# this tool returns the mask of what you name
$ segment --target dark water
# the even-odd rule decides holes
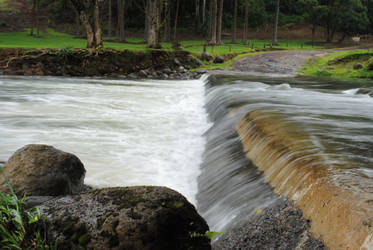
[[[250,125],[268,132],[268,141],[258,141],[257,151],[263,150],[268,143],[272,143],[270,137],[284,138],[286,141],[290,136],[294,154],[302,158],[316,158],[318,163],[331,168],[343,169],[346,174],[357,174],[365,178],[373,178],[373,85],[372,81],[356,80],[342,81],[318,79],[273,78],[257,77],[211,76],[206,85],[207,110],[210,120],[214,122],[214,126],[207,132],[207,146],[199,178],[199,193],[197,197],[200,212],[207,220],[213,230],[224,231],[246,219],[258,209],[263,208],[276,199],[269,185],[264,183],[264,177],[250,161],[244,157],[240,140],[237,135],[236,130],[238,122],[246,115],[251,114],[253,120]],[[272,152],[264,152],[267,159],[258,159],[270,161]]]

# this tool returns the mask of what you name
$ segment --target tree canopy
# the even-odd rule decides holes
[[[41,6],[48,9],[50,23],[65,23],[70,30],[77,32],[82,29],[78,27],[85,27],[86,35],[91,41],[87,43],[89,47],[96,47],[101,45],[100,33],[109,34],[115,34],[121,42],[125,41],[125,33],[129,31],[143,32],[145,40],[149,47],[158,47],[161,40],[169,41],[178,39],[178,33],[187,33],[198,36],[202,36],[212,44],[219,43],[222,35],[228,33],[236,39],[246,39],[246,28],[258,30],[274,26],[278,0],[239,0],[235,1],[211,0],[83,0],[41,0]],[[339,38],[362,34],[371,34],[373,23],[373,0],[281,0],[279,8],[278,25],[283,25],[288,23],[303,24],[311,24],[315,29],[318,25],[325,29],[325,40],[330,41],[336,38],[336,33],[340,34]],[[237,11],[234,10],[237,3]]]

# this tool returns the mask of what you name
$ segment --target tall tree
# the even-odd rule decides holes
[[[147,25],[147,46],[152,48],[156,48],[160,47],[159,34],[160,25],[161,5],[161,1],[159,0],[147,0],[145,13]]]
[[[220,0],[219,14],[218,17],[218,23],[217,38],[217,42],[218,44],[222,44],[222,22],[223,12],[224,0]]]
[[[200,29],[201,24],[200,13],[200,0],[195,0],[195,8],[196,6],[195,13],[195,29],[197,33]]]
[[[40,0],[36,0],[36,8],[35,12],[36,18],[36,37],[40,37]]]
[[[108,3],[108,36],[109,40],[112,40],[112,0],[109,0]]]
[[[125,0],[117,0],[117,4],[118,20],[118,24],[117,26],[118,30],[118,34],[119,42],[123,42],[125,41],[124,26],[124,22],[125,4]]]
[[[244,27],[243,38],[242,42],[245,44],[247,43],[248,33],[248,27],[249,21],[248,23],[249,15],[249,1],[251,0],[246,0],[245,3],[245,18]]]
[[[36,1],[38,0],[33,0],[32,4],[31,15],[31,23],[30,36],[33,36],[34,34],[34,29],[36,21],[35,22],[36,14]]]
[[[212,31],[210,44],[215,45],[217,41],[217,16],[218,10],[217,5],[217,0],[213,0],[213,12],[212,17],[213,21],[212,22]]]
[[[171,40],[171,6],[168,0],[167,0],[165,1],[164,2],[164,6],[165,12],[164,19],[165,17],[164,24],[163,41],[168,42],[172,41]]]
[[[238,6],[238,0],[235,0],[234,5],[234,17],[233,26],[232,39],[232,43],[236,43],[237,37],[237,22]]]
[[[272,45],[278,45],[277,37],[278,23],[279,12],[280,4],[280,0],[276,0],[276,4],[275,15],[274,21],[273,34]]]
[[[176,9],[175,14],[174,25],[173,40],[175,42],[177,42],[177,28],[178,24],[179,14],[180,1],[178,0],[176,0]]]
[[[206,15],[206,0],[203,0],[202,11],[202,24],[206,24],[205,23],[206,19],[205,21]]]
[[[87,41],[87,48],[92,48],[103,47],[102,34],[102,30],[100,25],[99,16],[99,7],[98,0],[71,0],[71,2],[78,13],[79,13],[80,19],[86,31]],[[93,18],[93,25],[90,21],[90,16],[94,17]]]

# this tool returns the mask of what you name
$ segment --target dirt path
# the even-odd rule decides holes
[[[234,70],[247,73],[267,73],[271,74],[292,75],[296,75],[298,68],[302,67],[306,59],[315,56],[322,56],[329,53],[335,52],[335,50],[305,50],[301,51],[297,51],[275,52],[266,53],[262,53],[254,55],[249,56],[236,61],[232,65]]]

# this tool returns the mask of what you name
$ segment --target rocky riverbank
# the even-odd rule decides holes
[[[26,207],[39,206],[43,220],[39,229],[43,234],[47,243],[54,246],[56,242],[58,249],[177,249],[211,249],[210,239],[204,235],[209,229],[205,221],[197,212],[194,206],[177,192],[165,187],[148,186],[108,188],[92,190],[84,186],[85,169],[79,159],[75,156],[46,145],[28,145],[16,151],[4,166],[3,171],[14,191],[21,198],[25,192],[29,195],[25,203]],[[5,179],[0,177],[0,191],[4,193],[10,192]]]
[[[194,58],[189,52],[181,51],[164,51],[152,50],[144,52],[126,51],[121,51],[110,49],[93,50],[87,49],[66,49],[39,49],[35,50],[17,49],[0,49],[0,74],[11,75],[36,75],[41,76],[45,75],[54,76],[78,76],[82,77],[89,76],[99,76],[122,77],[133,79],[141,78],[162,79],[189,79],[198,78],[204,71],[191,72],[190,69],[198,67],[201,63],[198,59]]]

